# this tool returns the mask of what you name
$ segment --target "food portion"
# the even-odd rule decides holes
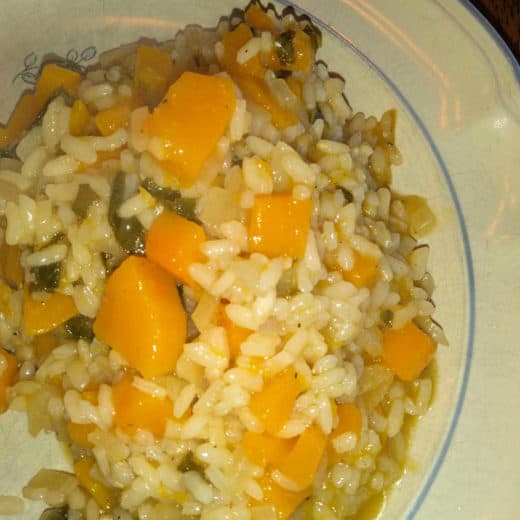
[[[24,498],[44,501],[48,509],[41,518],[96,519],[173,519],[180,518],[265,520],[353,518],[401,477],[406,461],[407,421],[427,412],[432,393],[431,365],[438,344],[446,340],[432,316],[434,283],[427,269],[428,247],[418,242],[435,222],[425,199],[391,191],[391,168],[403,161],[395,142],[396,110],[389,110],[379,118],[353,112],[345,96],[343,81],[318,60],[322,34],[309,20],[289,12],[281,16],[254,3],[210,30],[190,25],[166,43],[128,45],[103,54],[99,64],[82,73],[56,64],[44,65],[33,93],[24,94],[0,134],[0,409],[26,412],[31,435],[50,430],[71,449],[71,472],[42,469],[23,489]],[[20,505],[13,496],[3,502]]]

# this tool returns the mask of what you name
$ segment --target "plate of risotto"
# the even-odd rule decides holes
[[[518,180],[511,176],[519,130],[518,66],[488,26],[462,2],[450,1],[411,3],[397,12],[398,2],[351,0],[323,5],[316,1],[278,2],[120,2],[109,0],[78,4],[25,2],[0,15],[4,22],[0,149],[0,514],[20,519],[63,520],[305,520],[448,517],[458,504],[471,519],[479,507],[464,485],[477,444],[488,440],[489,428],[473,435],[470,446],[461,446],[461,435],[474,429],[484,402],[493,407],[507,393],[519,404],[508,379],[490,373],[486,393],[478,383],[492,354],[478,354],[473,343],[493,345],[512,368],[518,360],[497,323],[493,332],[476,329],[475,278],[488,305],[479,324],[500,315],[497,294],[510,303],[505,316],[520,312],[511,259],[519,253]],[[471,55],[481,91],[477,94],[461,68],[461,55]],[[492,496],[489,512],[505,518],[513,508]],[[509,420],[502,403],[499,413],[505,450]],[[439,42],[438,33],[449,27],[453,40]],[[484,479],[475,475],[473,494],[485,487]],[[479,465],[493,460],[480,454]],[[489,273],[502,272],[492,284]]]

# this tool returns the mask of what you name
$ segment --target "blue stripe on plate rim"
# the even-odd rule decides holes
[[[466,355],[458,399],[446,434],[437,457],[429,474],[407,515],[407,520],[412,520],[418,512],[441,468],[454,435],[463,406],[467,389],[473,355],[473,349],[475,329],[475,288],[473,262],[468,234],[464,219],[462,208],[445,162],[438,148],[422,120],[411,104],[394,82],[373,62],[358,48],[344,38],[341,34],[318,17],[289,0],[277,0],[280,4],[295,8],[297,12],[305,14],[315,23],[357,54],[382,80],[386,82],[414,120],[430,147],[443,175],[456,210],[461,236],[462,236],[466,267],[466,275],[469,292],[469,315],[467,335]],[[491,32],[492,27],[487,27],[487,31],[494,37],[500,47],[504,48],[505,44],[496,33]],[[509,51],[509,60],[514,68],[514,59]],[[466,0],[457,0],[466,5]],[[446,11],[449,17],[453,16]],[[481,25],[486,28],[481,20]]]

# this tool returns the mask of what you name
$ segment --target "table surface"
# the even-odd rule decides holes
[[[471,0],[473,3],[496,29],[509,46],[515,55],[517,59],[520,59],[520,0]]]

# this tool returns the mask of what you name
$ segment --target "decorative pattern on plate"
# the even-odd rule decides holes
[[[18,79],[29,85],[35,85],[37,81],[42,63],[49,61],[56,62],[65,66],[77,69],[83,73],[87,63],[95,58],[97,54],[97,50],[95,46],[88,46],[80,52],[73,48],[67,52],[65,58],[60,58],[56,55],[52,54],[46,54],[41,60],[37,53],[33,51],[26,55],[23,62],[24,68],[13,77],[12,81],[13,85]]]

